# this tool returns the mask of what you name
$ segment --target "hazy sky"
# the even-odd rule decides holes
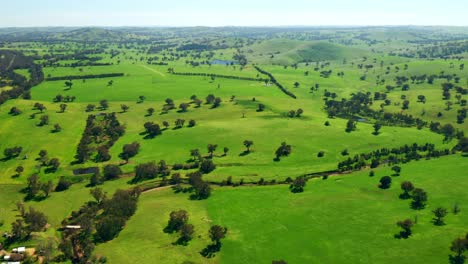
[[[447,0],[443,1],[425,0],[276,0],[237,0],[233,1],[207,0],[90,0],[1,0],[0,5],[1,10],[0,27],[23,26],[228,26],[269,26],[302,25],[458,25],[468,26],[468,0]]]

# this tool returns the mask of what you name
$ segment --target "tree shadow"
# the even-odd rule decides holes
[[[399,233],[394,235],[394,238],[399,239],[408,239],[411,234],[406,233],[408,232],[402,231],[400,232]]]
[[[187,243],[191,240],[188,240],[182,237],[179,238],[174,242],[171,244],[175,245],[188,246],[189,243]]]
[[[444,221],[442,220],[436,219],[438,218],[433,218],[432,221],[433,224],[437,226],[442,226],[446,225]]]
[[[243,151],[243,152],[238,155],[240,156],[245,156],[251,153],[251,151],[248,151],[247,150]]]
[[[463,256],[457,256],[449,255],[449,263],[452,264],[461,264],[465,263],[465,256],[461,255]]]
[[[408,193],[403,193],[399,195],[399,198],[403,200],[406,200],[411,198],[411,195]]]
[[[412,203],[411,201],[411,208],[417,210],[421,210],[425,208],[425,204],[417,203],[413,201]]]
[[[218,243],[207,245],[200,253],[203,257],[207,258],[211,258],[215,256],[215,253],[220,251],[221,247],[221,242],[218,242]]]

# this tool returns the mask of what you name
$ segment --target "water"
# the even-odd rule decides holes
[[[216,59],[212,61],[211,60],[211,64],[222,65],[227,65],[236,64],[236,62],[235,61],[221,60]]]

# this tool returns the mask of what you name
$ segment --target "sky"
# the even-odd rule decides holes
[[[214,27],[221,26],[342,26],[373,25],[439,25],[468,26],[468,0],[447,0],[443,1],[425,0],[275,0],[238,0],[234,1],[212,0],[108,0],[1,0],[0,7],[1,11],[0,22],[0,27],[63,26],[210,26]]]

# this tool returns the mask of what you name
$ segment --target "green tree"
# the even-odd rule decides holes
[[[397,226],[401,227],[404,230],[400,232],[400,237],[405,239],[409,237],[412,233],[412,232],[411,228],[414,226],[414,222],[410,219],[405,219],[407,220],[399,221],[397,222]]]
[[[401,189],[405,192],[399,196],[401,197],[399,198],[403,199],[407,199],[411,197],[410,192],[414,190],[414,185],[409,181],[405,181],[401,183]]]
[[[179,210],[177,211],[172,211],[169,216],[169,220],[167,225],[164,231],[170,233],[176,232],[180,231],[183,226],[184,225],[188,222],[189,216],[188,212],[184,210]]]
[[[427,200],[428,197],[427,194],[423,189],[419,188],[415,188],[412,193],[412,199],[413,197],[412,206],[415,209],[423,209]]]
[[[435,217],[434,220],[434,224],[440,226],[445,224],[443,219],[447,214],[448,213],[447,209],[446,209],[442,207],[438,207],[431,212],[433,212]]]
[[[380,179],[380,183],[379,188],[383,189],[387,189],[390,188],[392,182],[392,178],[389,176],[384,176]]]

